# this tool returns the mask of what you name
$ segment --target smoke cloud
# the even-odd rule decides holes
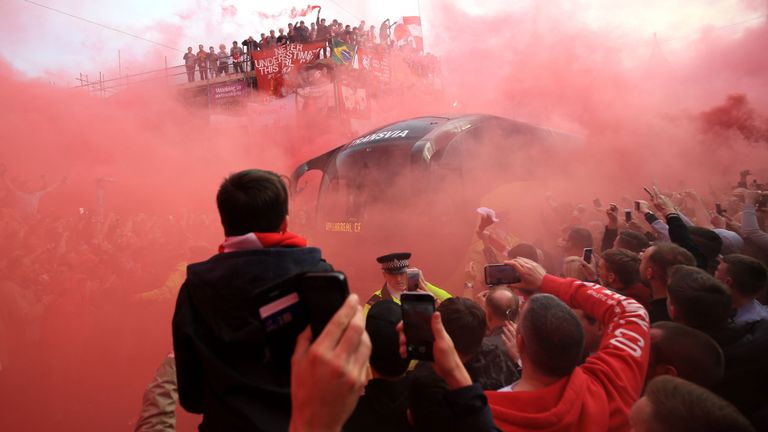
[[[39,217],[19,213],[20,202],[11,190],[0,185],[4,243],[0,253],[0,348],[0,404],[9,415],[0,416],[0,430],[130,430],[140,407],[141,393],[171,345],[170,324],[175,292],[163,292],[164,286],[177,287],[184,263],[212,256],[223,237],[213,200],[219,183],[227,174],[252,166],[289,175],[297,165],[385,123],[421,115],[489,113],[547,127],[583,138],[583,145],[552,158],[514,152],[507,137],[499,135],[485,151],[501,159],[513,154],[508,166],[474,167],[487,175],[444,179],[410,202],[396,195],[370,201],[367,213],[388,216],[364,226],[364,241],[348,236],[344,241],[305,231],[335,267],[350,274],[351,289],[365,298],[382,285],[374,257],[400,249],[414,251],[413,263],[424,270],[427,280],[459,295],[476,225],[475,208],[484,205],[498,209],[503,229],[517,239],[553,247],[561,225],[548,206],[548,199],[568,209],[587,206],[580,223],[604,222],[604,215],[591,209],[593,198],[626,206],[622,198],[643,199],[642,187],[654,183],[667,190],[694,188],[710,202],[709,191],[723,193],[736,182],[738,172],[749,167],[763,181],[768,177],[766,65],[768,26],[764,20],[741,25],[738,31],[706,28],[682,42],[638,37],[619,28],[600,28],[571,18],[566,2],[526,6],[488,16],[466,12],[443,2],[428,3],[428,49],[439,55],[443,81],[437,92],[406,72],[394,88],[376,100],[371,121],[354,123],[352,131],[312,118],[313,127],[304,129],[291,118],[271,120],[271,106],[254,105],[235,118],[209,113],[206,106],[190,103],[188,94],[159,80],[136,85],[105,99],[40,78],[19,66],[35,62],[0,62],[0,97],[9,108],[0,117],[0,158],[11,186],[27,194],[57,186],[40,199]],[[243,25],[256,14],[233,1],[198,4],[210,17],[185,7],[165,20],[135,29],[169,46],[208,45],[257,35]],[[178,65],[181,55],[159,47],[124,51],[132,72],[161,67],[163,55]],[[101,53],[96,29],[82,28],[85,47],[62,46],[61,50],[90,49]],[[404,176],[391,178],[392,190],[419,187]],[[29,21],[6,19],[12,31],[30,32]],[[179,430],[195,430],[196,418],[182,413]],[[18,12],[18,3],[2,4],[0,16]],[[304,214],[294,208],[290,223],[300,228]],[[467,198],[459,209],[452,199],[460,189]],[[744,2],[739,5],[759,12],[760,2]],[[470,154],[464,158],[468,168],[479,161]],[[71,77],[71,63],[61,65]]]

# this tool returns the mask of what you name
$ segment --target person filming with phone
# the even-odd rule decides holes
[[[179,291],[172,323],[173,338],[180,405],[188,411],[204,415],[199,431],[268,431],[288,429],[291,413],[290,355],[298,335],[300,318],[314,311],[303,312],[300,292],[280,291],[283,281],[310,272],[320,276],[339,275],[323,260],[320,249],[308,247],[305,239],[288,231],[288,191],[281,177],[272,172],[254,169],[233,173],[221,183],[217,195],[217,204],[225,237],[218,253],[205,261],[187,266],[186,279]],[[334,307],[344,302],[346,292],[333,297]],[[319,286],[323,278],[315,278],[314,286]],[[325,313],[332,315],[335,309],[330,306]],[[318,295],[329,297],[324,291]]]
[[[510,391],[490,391],[483,393],[481,387],[472,380],[444,326],[442,313],[434,313],[431,320],[432,340],[429,346],[432,350],[434,372],[445,381],[449,391],[443,396],[451,413],[459,413],[452,418],[453,430],[489,431],[494,430],[628,430],[630,409],[640,396],[644,385],[650,350],[650,329],[647,311],[634,300],[597,285],[548,275],[542,266],[528,259],[520,258],[505,262],[519,274],[521,282],[513,287],[531,295],[522,307],[515,336],[523,367],[522,377]],[[600,342],[598,350],[581,363],[585,336],[573,308],[598,318],[606,330]],[[404,322],[399,325],[401,357],[410,356],[408,323],[404,313]]]
[[[453,296],[451,294],[431,284],[425,280],[421,270],[414,268],[409,268],[409,261],[412,253],[404,252],[383,255],[377,258],[377,262],[381,264],[382,272],[385,281],[384,285],[381,289],[374,292],[367,302],[364,308],[364,314],[366,316],[371,306],[382,300],[393,300],[396,304],[401,304],[400,295],[404,292],[421,292],[428,293],[435,297],[439,303]]]

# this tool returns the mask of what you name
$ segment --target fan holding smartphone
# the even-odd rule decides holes
[[[435,298],[426,292],[407,292],[402,294],[403,327],[406,338],[406,349],[408,358],[418,360],[433,361],[433,349],[434,337],[431,326],[432,315],[435,311]]]
[[[428,293],[435,297],[439,302],[451,297],[449,293],[431,284],[424,279],[422,271],[418,269],[409,267],[412,254],[407,252],[399,252],[381,256],[377,258],[377,262],[381,265],[382,273],[385,281],[383,287],[372,294],[364,308],[364,314],[366,314],[372,305],[382,300],[392,300],[399,304],[401,303],[401,295],[407,292],[417,292]]]
[[[217,254],[204,261],[187,266],[186,278],[179,291],[172,322],[173,342],[180,405],[187,410],[202,413],[205,429],[218,430],[288,430],[291,413],[290,359],[298,336],[308,325],[316,337],[347,298],[346,278],[340,273],[332,273],[333,268],[323,259],[320,249],[309,247],[304,238],[288,230],[288,189],[281,177],[273,172],[251,169],[231,174],[220,184],[216,199],[224,237]],[[228,396],[211,403],[210,388]],[[268,399],[251,396],[269,394]]]

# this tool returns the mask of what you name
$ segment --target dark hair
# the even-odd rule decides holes
[[[726,272],[733,282],[731,288],[740,294],[751,297],[757,296],[765,287],[768,280],[768,271],[763,263],[749,256],[738,254],[732,254],[724,257],[723,261],[727,266]]]
[[[506,287],[498,287],[487,294],[485,304],[487,313],[499,320],[503,320],[516,321],[518,315],[520,302],[517,295]],[[506,292],[510,294],[504,299],[500,299],[499,292]]]
[[[655,364],[666,364],[675,368],[678,376],[689,381],[706,388],[713,388],[723,378],[725,363],[724,355],[718,344],[706,334],[698,330],[681,324],[665,321],[661,321],[653,324],[651,328],[659,330],[659,337],[651,337],[651,367]]]
[[[638,282],[640,278],[639,268],[641,259],[636,253],[625,249],[609,249],[603,253],[602,258],[608,271],[615,274],[623,286],[628,287]]]
[[[616,240],[616,247],[619,248],[626,249],[638,254],[650,246],[648,239],[644,235],[634,231],[628,230],[623,230],[618,233]]]
[[[578,249],[589,248],[593,248],[593,240],[591,232],[587,228],[579,227],[571,227],[568,233],[567,238],[568,243],[573,247]]]
[[[648,257],[649,263],[653,266],[655,277],[666,282],[669,277],[669,270],[676,265],[681,265],[696,266],[696,260],[690,252],[673,243],[667,242],[661,242],[653,245],[653,250]]]
[[[717,267],[717,259],[721,252],[723,244],[722,238],[713,230],[696,226],[692,226],[687,228],[692,241],[706,258],[708,266],[707,271],[713,274]]]
[[[653,430],[659,432],[682,432],[719,431],[740,432],[755,431],[747,419],[730,403],[708,390],[683,379],[670,376],[661,376],[652,380],[647,387],[644,395],[650,404],[651,419],[649,419],[653,426]]]
[[[538,252],[534,246],[530,244],[524,243],[519,243],[508,250],[507,255],[510,259],[521,257],[529,259],[536,262],[539,262]]]
[[[399,356],[399,338],[396,326],[402,319],[402,308],[391,300],[381,300],[371,307],[366,317],[365,328],[370,337],[372,348],[369,362],[372,369],[384,376],[390,378],[396,378],[402,376],[408,368],[409,360]]]
[[[731,313],[731,295],[727,287],[706,272],[698,268],[690,266],[679,265],[672,268],[667,288],[669,300],[674,307],[679,318],[685,325],[707,332],[719,329],[725,325]]]
[[[485,313],[481,307],[476,303],[469,299],[458,297],[455,297],[444,300],[437,309],[441,315],[442,321],[446,331],[451,338],[458,353],[467,356],[472,356],[477,352],[481,345],[485,334],[486,326]]]
[[[529,298],[524,307],[519,326],[525,345],[525,350],[530,360],[538,370],[552,377],[563,377],[569,375],[581,360],[584,341],[583,329],[577,316],[567,305],[554,296],[547,294],[537,294]]]
[[[267,171],[253,169],[239,172],[231,175],[223,181],[217,194],[217,204],[221,220],[226,236],[233,236],[244,235],[251,232],[277,232],[288,214],[288,192],[284,183],[277,174]]]

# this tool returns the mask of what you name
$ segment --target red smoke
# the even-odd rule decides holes
[[[733,94],[728,96],[725,102],[721,105],[712,108],[702,113],[701,118],[704,132],[720,136],[730,133],[736,133],[746,141],[756,143],[760,142],[768,143],[768,118],[757,114],[744,94]]]
[[[222,235],[215,212],[214,197],[219,181],[229,173],[252,166],[288,174],[298,164],[348,140],[347,131],[322,121],[302,132],[300,127],[278,127],[260,123],[271,106],[255,106],[244,119],[225,122],[198,106],[192,106],[177,88],[154,83],[133,87],[107,99],[26,77],[0,62],[0,97],[9,108],[0,117],[0,161],[7,165],[9,182],[35,190],[43,173],[48,187],[66,175],[68,182],[42,199],[40,212],[77,220],[80,210],[97,211],[97,179],[107,177],[105,207],[113,218],[102,237],[76,232],[61,256],[62,235],[55,223],[47,220],[9,225],[3,233],[26,232],[25,242],[5,242],[0,257],[5,271],[20,267],[51,280],[40,293],[42,312],[28,311],[33,327],[7,327],[5,337],[13,334],[15,360],[0,372],[0,404],[9,415],[0,416],[0,430],[125,431],[138,412],[143,389],[171,345],[169,326],[174,301],[136,302],[133,295],[162,286],[181,262],[199,245],[213,254]],[[558,202],[590,203],[596,196],[607,202],[641,198],[642,186],[655,181],[663,188],[696,187],[702,195],[710,188],[734,183],[737,172],[749,167],[755,172],[768,166],[765,149],[767,24],[746,29],[740,37],[706,30],[683,57],[664,53],[668,63],[660,62],[650,37],[647,46],[625,45],[620,33],[597,32],[551,10],[518,10],[503,16],[474,17],[445,4],[436,9],[426,46],[441,56],[442,92],[424,89],[421,81],[411,77],[377,100],[371,122],[355,125],[356,133],[410,116],[479,112],[501,115],[581,135],[587,144],[565,162],[536,167],[542,182],[488,192],[477,185],[478,204],[507,205],[505,227],[526,242],[550,234],[558,228],[540,226],[547,192]],[[328,258],[336,267],[355,275],[352,288],[365,297],[380,286],[374,256],[388,252],[383,244],[357,244]],[[427,279],[459,294],[453,275],[429,273],[444,253],[438,247],[414,257],[414,263],[427,270]],[[401,217],[403,245],[426,240],[422,227],[438,221]],[[178,40],[181,25],[152,25],[165,43],[184,46],[199,42]],[[78,238],[109,238],[121,253],[106,252],[99,244],[78,244]],[[16,316],[0,296],[0,317],[14,323],[30,322]],[[92,282],[109,283],[111,274],[132,274],[131,282],[113,281],[109,292]],[[455,226],[455,236],[471,240],[475,226]],[[435,200],[450,198],[452,184],[445,189],[430,191]],[[396,213],[401,207],[387,203],[379,211]],[[194,421],[187,419],[178,430],[194,430]],[[133,70],[138,72],[141,58],[132,55]],[[58,271],[50,275],[35,271],[53,267]],[[602,220],[602,215],[589,213],[588,220]],[[242,39],[245,35],[229,35],[226,40]],[[744,97],[725,99],[736,92]],[[468,220],[476,216],[470,206]],[[710,133],[732,130],[737,134]]]

